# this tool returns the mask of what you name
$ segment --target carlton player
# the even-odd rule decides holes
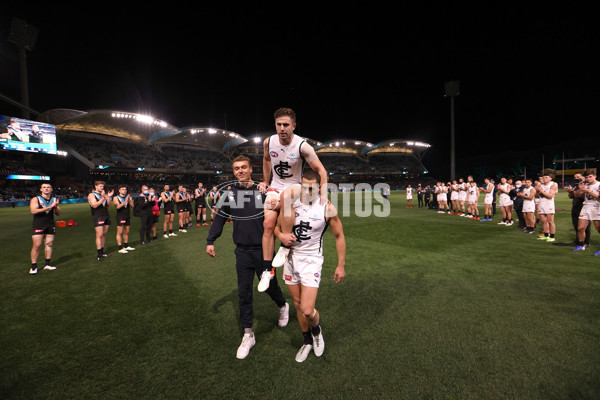
[[[318,358],[324,353],[324,343],[322,331],[320,324],[320,315],[315,306],[322,275],[323,255],[323,235],[329,225],[335,238],[338,262],[334,274],[334,279],[336,283],[342,282],[345,276],[345,260],[346,244],[341,221],[334,206],[330,202],[319,197],[320,177],[315,171],[307,170],[302,180],[301,196],[293,205],[295,215],[292,233],[286,234],[281,231],[279,224],[275,229],[275,233],[282,243],[289,247],[290,251],[283,267],[284,280],[292,296],[297,313],[297,317],[305,341],[295,356],[296,362],[302,362],[309,356],[311,349]]]
[[[576,190],[578,194],[584,196],[584,202],[579,217],[577,231],[577,247],[572,250],[576,251],[586,250],[585,249],[584,243],[586,234],[586,230],[590,222],[593,223],[597,231],[600,232],[600,182],[596,180],[597,176],[594,170],[587,170],[583,173],[585,181],[580,181]],[[600,256],[600,250],[594,253],[595,256]]]
[[[460,214],[458,215],[462,217],[466,216],[466,211],[465,204],[467,200],[467,192],[468,190],[467,185],[464,181],[463,178],[459,178],[458,189],[459,190],[458,197],[458,202]]]
[[[56,229],[54,219],[54,215],[60,215],[61,211],[58,200],[52,196],[53,187],[48,183],[43,183],[40,187],[41,195],[32,198],[30,202],[30,210],[33,215],[32,232],[32,239],[33,245],[31,251],[31,267],[29,273],[33,275],[37,274],[37,261],[43,242],[44,246],[45,263],[44,270],[54,270],[57,268],[51,265],[51,260],[54,238]]]
[[[96,236],[95,241],[97,252],[97,257],[98,261],[102,261],[109,256],[104,250],[106,235],[111,221],[108,210],[114,191],[112,190],[107,194],[105,193],[104,188],[105,182],[101,181],[96,181],[94,184],[94,189],[88,196],[88,203],[90,204]]]
[[[413,189],[409,183],[406,189],[406,197],[407,203],[406,208],[412,208],[413,193]]]
[[[134,206],[133,200],[129,194],[126,186],[122,185],[118,189],[118,194],[112,199],[116,209],[116,216],[117,228],[116,239],[118,247],[118,252],[125,254],[129,252],[136,249],[130,246],[128,240],[131,222],[131,210]]]
[[[492,221],[492,210],[493,196],[494,186],[489,177],[485,177],[484,180],[484,185],[480,190],[485,193],[484,202],[484,218],[480,221]]]
[[[312,147],[301,137],[294,134],[296,126],[296,114],[291,108],[279,108],[274,114],[276,133],[265,140],[263,144],[263,181],[259,185],[260,192],[267,194],[265,202],[264,230],[262,244],[265,271],[264,277],[258,287],[258,291],[265,291],[273,274],[272,267],[278,267],[282,266],[289,250],[282,245],[274,259],[274,231],[275,225],[280,224],[282,233],[290,233],[294,222],[293,204],[300,194],[300,185],[305,164],[308,163],[312,170],[319,174],[321,183],[320,192],[322,198],[326,199],[327,189],[327,172]]]
[[[540,183],[535,187],[536,191],[539,195],[540,200],[538,205],[539,209],[539,213],[543,226],[544,236],[537,239],[553,242],[555,241],[555,233],[556,227],[554,219],[555,209],[555,203],[554,198],[558,191],[558,185],[552,181],[552,176],[548,173],[544,173],[540,178]]]

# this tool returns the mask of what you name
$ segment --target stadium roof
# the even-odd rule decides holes
[[[156,140],[155,143],[166,144],[179,144],[197,146],[221,152],[230,149],[247,142],[249,140],[234,132],[220,129],[201,127],[187,127],[182,129],[180,133],[164,137]]]
[[[246,148],[254,148],[259,145],[262,149],[262,144],[265,138],[271,135],[254,135],[256,136],[247,137],[245,142],[236,146],[241,149]],[[302,136],[301,137],[305,140],[316,150],[321,148],[325,145],[322,142],[309,138]]]
[[[390,154],[397,154],[401,153],[412,154],[420,158],[423,154],[431,145],[419,141],[400,139],[391,139],[377,144],[374,148],[366,152],[367,155]]]
[[[150,142],[179,133],[180,129],[164,121],[158,120],[150,116],[139,114],[126,112],[106,110],[98,110],[82,111],[66,109],[55,109],[43,113],[38,116],[38,120],[56,125],[57,130],[64,130],[96,133],[105,135],[118,137],[140,142]]]
[[[317,154],[337,154],[341,153],[361,155],[370,150],[376,147],[374,144],[354,139],[340,139],[326,142],[321,148],[317,150]]]

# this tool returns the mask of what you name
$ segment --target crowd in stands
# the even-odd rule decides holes
[[[148,145],[127,141],[106,140],[95,138],[72,136],[62,136],[60,142],[68,146],[94,165],[100,165],[112,167],[168,169],[195,171],[209,171],[222,169],[224,165],[229,165],[227,158],[218,152],[199,149],[193,149],[175,145]]]

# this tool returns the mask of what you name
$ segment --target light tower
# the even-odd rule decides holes
[[[451,103],[451,158],[450,179],[453,180],[455,179],[455,131],[454,108],[454,97],[459,95],[459,81],[450,81],[445,84],[445,97],[450,97]]]
[[[32,51],[38,36],[39,29],[18,18],[13,18],[7,41],[16,45],[19,50],[20,71],[21,91],[22,102],[25,107],[22,110],[24,119],[29,119],[29,106],[28,85],[27,74],[26,51]]]

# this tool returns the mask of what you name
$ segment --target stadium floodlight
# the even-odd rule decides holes
[[[20,67],[21,89],[22,102],[25,107],[22,110],[24,119],[30,119],[29,106],[28,85],[27,74],[26,51],[32,51],[37,40],[39,29],[29,24],[25,21],[17,18],[13,18],[8,36],[7,41],[16,45],[19,50]]]
[[[261,142],[261,138],[260,137],[256,137],[253,139],[254,143],[258,143],[257,144]]]

